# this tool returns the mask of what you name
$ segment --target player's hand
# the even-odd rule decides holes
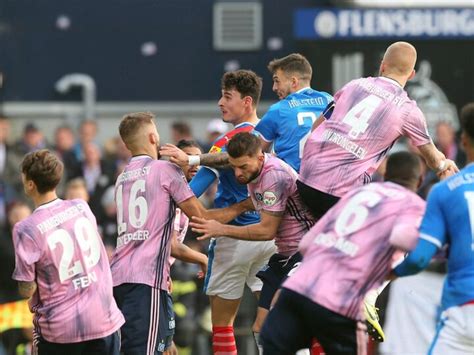
[[[459,172],[459,170],[454,161],[450,160],[451,159],[446,159],[446,168],[442,171],[437,173],[438,178],[441,180],[445,179]]]
[[[188,155],[183,151],[175,146],[171,144],[166,144],[160,148],[160,156],[165,156],[169,157],[169,161],[180,166],[180,167],[184,167],[188,165],[189,161]]]
[[[170,347],[163,352],[163,355],[178,355],[178,351],[176,346],[173,340],[172,343]]]
[[[192,222],[190,222],[190,226],[192,227],[192,231],[199,233],[204,234],[196,239],[198,240],[206,240],[219,235],[222,234],[222,229],[223,225],[215,220],[208,220],[199,217],[193,216],[192,218]]]
[[[197,275],[198,279],[203,279],[205,276],[207,272],[207,270],[208,264],[206,259],[206,262],[200,264],[201,271],[199,271]]]

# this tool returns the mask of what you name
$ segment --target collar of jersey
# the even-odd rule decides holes
[[[130,162],[141,159],[145,158],[154,159],[150,156],[145,154],[139,154],[141,155],[132,156],[130,160]]]
[[[60,198],[57,198],[53,200],[46,203],[42,204],[35,208],[35,212],[36,211],[43,209],[48,208],[62,201]]]
[[[311,89],[309,86],[307,87],[305,87],[293,93],[300,93],[306,90]]]
[[[243,122],[239,124],[235,126],[234,125],[234,129],[238,128],[244,125],[250,125],[254,127],[255,127],[255,125],[249,122]]]
[[[402,89],[403,89],[403,88],[399,82],[391,78],[382,76],[379,76],[379,78],[388,82],[392,83],[396,85]]]

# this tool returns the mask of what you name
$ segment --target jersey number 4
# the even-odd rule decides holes
[[[374,95],[370,95],[361,101],[347,112],[342,121],[344,123],[352,127],[348,134],[352,138],[356,139],[367,130],[369,124],[368,123],[374,112],[383,100],[381,98]]]

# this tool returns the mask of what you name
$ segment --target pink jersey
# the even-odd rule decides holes
[[[413,100],[409,99],[406,92],[396,81],[383,77],[370,77],[352,81],[335,94],[334,98],[335,106],[331,116],[318,127],[309,137],[304,148],[303,156],[300,170],[300,181],[315,189],[338,197],[342,196],[353,188],[370,182],[371,176],[397,139],[406,135],[416,147],[430,143],[431,139],[427,131],[425,119],[421,111]]]
[[[115,302],[112,291],[112,279],[107,254],[97,229],[96,220],[88,205],[82,200],[63,200],[57,199],[37,208],[32,215],[15,225],[13,235],[16,257],[16,265],[13,275],[14,280],[37,283],[37,289],[30,301],[30,308],[34,315],[35,333],[51,343],[75,343],[105,337],[118,330],[125,321]]]
[[[298,194],[296,186],[297,174],[290,166],[280,159],[269,154],[265,154],[265,161],[260,175],[252,182],[248,184],[248,189],[254,205],[258,212],[264,211],[281,214],[282,218],[274,240],[277,247],[277,252],[285,256],[290,256],[297,252],[299,243],[303,235],[311,228],[314,223],[313,219],[302,203]]]
[[[293,275],[285,282],[283,286],[307,297],[326,308],[349,318],[358,320],[362,320],[361,306],[365,295],[369,290],[379,287],[383,282],[391,269],[395,254],[399,255],[398,250],[408,251],[415,247],[418,239],[418,229],[425,207],[425,202],[414,193],[396,184],[387,182],[383,183],[373,183],[355,190],[347,194],[331,209],[316,224],[303,238],[300,244],[300,251],[303,255],[302,263]]]
[[[132,158],[122,174],[117,179],[115,190],[117,209],[118,236],[116,249],[111,264],[114,286],[126,283],[135,283],[144,284],[164,290],[168,290],[167,281],[169,277],[171,240],[174,224],[176,205],[194,196],[181,169],[177,166],[168,162],[156,160],[144,155]]]
[[[177,240],[179,243],[183,243],[187,232],[189,223],[189,218],[180,210],[182,209],[177,208],[176,211],[174,225],[174,232],[177,236]],[[174,257],[170,256],[169,261],[171,267],[174,263],[176,259]]]

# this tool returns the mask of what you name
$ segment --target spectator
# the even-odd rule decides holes
[[[74,152],[78,161],[82,161],[84,158],[83,154],[84,150],[84,145],[95,142],[97,134],[98,129],[96,121],[92,120],[86,120],[82,121],[79,127],[79,142],[75,144],[74,148]]]
[[[89,201],[89,195],[87,189],[86,184],[83,178],[79,177],[71,180],[67,183],[65,191],[65,199],[69,200],[76,199],[81,199],[87,202]]]
[[[32,340],[32,316],[28,308],[27,302],[19,296],[17,284],[11,277],[15,266],[15,256],[12,238],[12,231],[15,224],[29,216],[32,213],[30,207],[26,204],[21,202],[17,202],[10,207],[8,214],[8,224],[0,234],[0,258],[1,262],[0,273],[0,315],[0,353],[3,344],[7,355],[23,354],[19,350]]]
[[[83,145],[84,151],[83,150],[84,159],[80,164],[80,168],[75,172],[74,177],[83,177],[86,184],[87,191],[90,197],[89,204],[94,215],[100,220],[104,214],[101,204],[101,198],[107,187],[114,184],[113,168],[111,169],[109,165],[101,159],[101,152],[98,146],[94,142],[89,142]]]
[[[202,144],[203,150],[204,152],[208,152],[211,148],[214,141],[216,141],[218,137],[229,131],[231,127],[230,127],[224,122],[220,118],[216,118],[211,120],[210,120],[208,124],[207,123],[206,131],[207,135],[206,138],[206,142]]]
[[[171,126],[171,136],[173,143],[173,144],[177,144],[179,141],[184,140],[193,140],[192,135],[191,128],[187,123],[183,122],[174,122]]]
[[[22,137],[15,145],[15,151],[22,159],[25,154],[36,150],[46,148],[46,142],[43,134],[37,126],[33,123],[29,123],[25,125]]]
[[[54,151],[64,164],[65,168],[66,180],[70,179],[71,177],[78,168],[79,162],[76,157],[73,150],[74,149],[75,139],[74,134],[72,130],[69,126],[64,125],[58,127],[55,132],[54,145]]]
[[[455,131],[451,124],[447,122],[439,122],[436,126],[436,144],[440,151],[445,154],[446,158],[453,160],[460,168],[464,166],[466,162],[466,157],[464,153],[460,148],[459,144],[456,139]]]

